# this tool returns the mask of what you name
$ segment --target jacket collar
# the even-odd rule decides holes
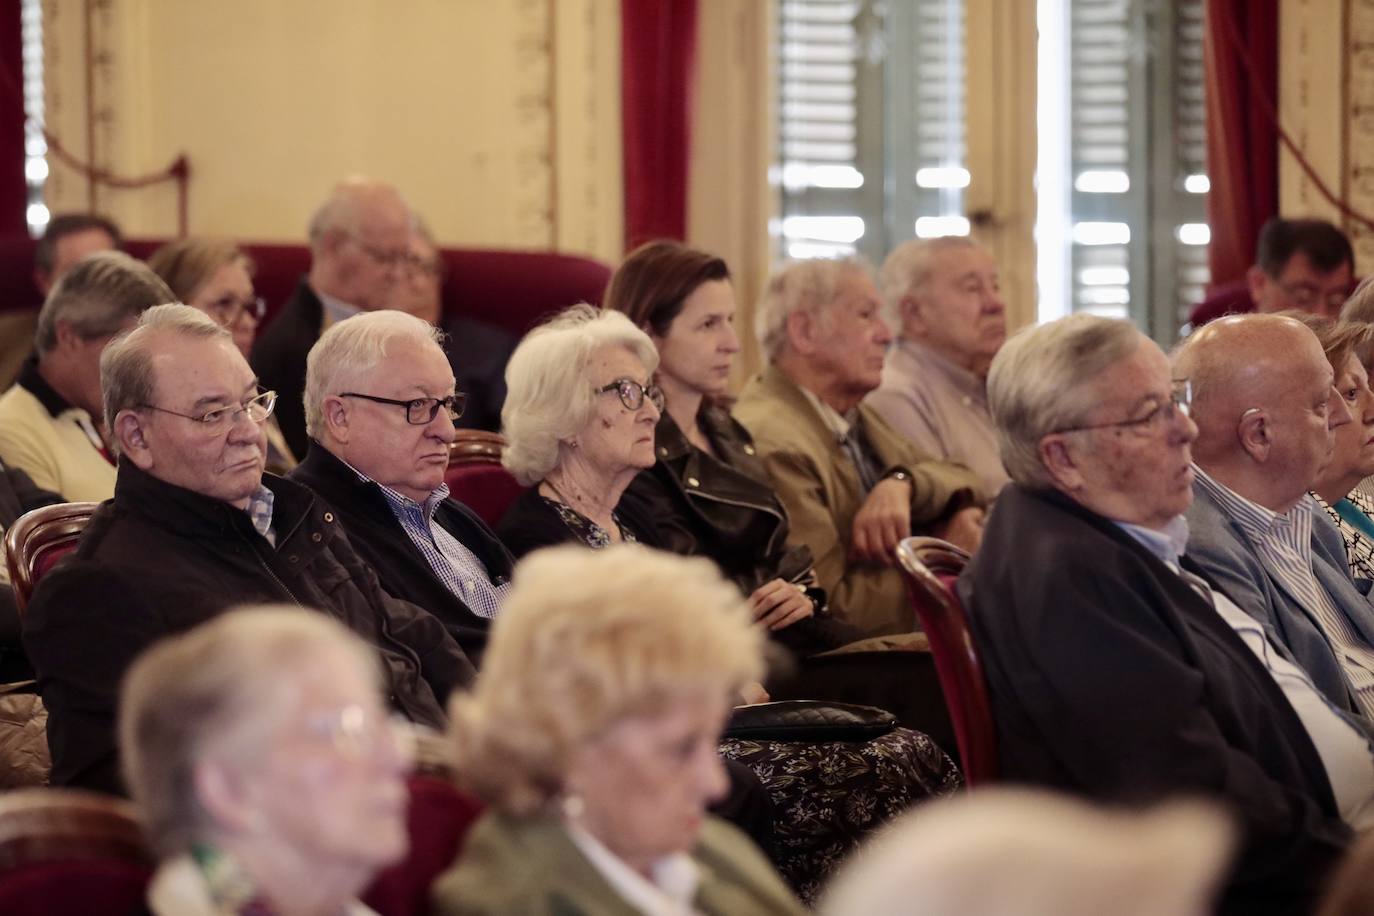
[[[161,526],[184,536],[218,538],[237,533],[259,537],[247,512],[225,502],[161,480],[144,471],[131,462],[119,460],[113,505],[118,511],[148,517]],[[265,474],[262,483],[274,494],[274,526],[278,534],[278,545],[282,544],[290,532],[293,522],[302,518],[313,508],[315,499],[308,489],[272,474]]]
[[[74,406],[64,399],[47,381],[41,374],[38,367],[38,358],[36,354],[29,356],[23,364],[16,383],[36,398],[52,417],[57,417]]]

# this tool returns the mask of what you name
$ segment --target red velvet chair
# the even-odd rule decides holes
[[[418,916],[427,912],[430,888],[439,875],[451,865],[460,851],[469,829],[485,809],[481,802],[458,789],[449,781],[425,775],[416,775],[409,778],[410,798],[408,817],[410,848],[405,859],[380,874],[363,897],[364,902],[383,916]]]
[[[22,614],[40,578],[63,557],[73,551],[97,504],[89,502],[63,503],[39,508],[24,514],[5,532],[6,559],[18,611]]]
[[[445,248],[440,252],[445,264],[446,277],[442,291],[444,315],[460,315],[489,322],[518,337],[545,316],[583,300],[598,304],[611,275],[610,266],[591,258],[550,252]],[[266,322],[270,322],[310,267],[310,253],[307,245],[242,242],[241,246],[254,259],[256,267],[255,286],[268,305]],[[0,240],[0,310],[36,308],[42,300],[32,280],[34,242],[28,239]],[[166,240],[154,239],[130,239],[125,248],[135,257],[146,258]]]
[[[938,677],[953,724],[966,782],[971,787],[996,780],[997,768],[995,726],[981,664],[969,629],[966,615],[953,588],[954,581],[967,563],[968,554],[959,548],[937,538],[912,536],[899,543],[897,554],[914,608],[928,638]]]
[[[154,864],[130,804],[114,798],[78,790],[28,789],[0,794],[0,912],[8,916],[85,916],[94,912],[114,916],[143,912],[144,897]]]
[[[503,436],[485,430],[457,430],[458,437],[452,445],[445,480],[450,489],[450,495],[470,508],[489,525],[494,527],[511,504],[525,489],[501,464],[501,453],[505,444]]]

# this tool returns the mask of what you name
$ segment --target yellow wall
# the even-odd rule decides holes
[[[102,61],[96,69],[96,162],[122,174],[158,171],[183,151],[191,161],[190,230],[252,240],[301,240],[311,212],[339,177],[361,172],[397,183],[443,244],[546,248],[617,258],[622,248],[619,77],[619,3],[610,0],[107,0],[91,32]],[[46,0],[49,126],[72,151],[87,156],[83,2]],[[97,207],[120,221],[130,235],[172,235],[176,229],[176,199],[169,185],[141,191],[99,190]],[[86,208],[86,182],[54,162],[48,197],[53,211]]]

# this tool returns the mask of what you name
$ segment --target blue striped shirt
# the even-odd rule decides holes
[[[1319,625],[1338,660],[1365,717],[1374,718],[1374,649],[1365,642],[1339,608],[1313,571],[1312,545],[1313,513],[1319,509],[1311,496],[1305,494],[1294,507],[1282,514],[1276,513],[1244,497],[1212,478],[1195,464],[1196,480],[1217,502],[1227,516],[1234,520],[1256,547],[1261,557],[1278,576],[1283,587],[1298,599]]]

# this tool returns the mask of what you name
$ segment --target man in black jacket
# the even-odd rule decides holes
[[[439,621],[422,609],[384,594],[371,568],[352,549],[331,507],[302,485],[263,473],[265,442],[261,427],[273,404],[224,330],[189,306],[167,305],[146,311],[135,331],[111,344],[102,358],[102,387],[107,422],[121,455],[115,497],[98,508],[74,555],[42,579],[24,621],[24,640],[49,712],[48,737],[53,760],[52,783],[121,793],[114,733],[115,705],[120,678],[136,656],[158,638],[185,630],[238,604],[279,602],[320,609],[353,629],[377,649],[383,681],[392,705],[413,721],[435,727],[444,725],[443,703],[451,689],[471,682],[473,667]]]
[[[431,325],[419,318],[392,310],[362,315],[328,329],[309,354],[304,412],[311,442],[305,461],[289,475],[334,505],[353,545],[376,571],[385,590],[435,613],[475,662],[485,645],[488,626],[508,588],[513,559],[495,535],[471,510],[449,497],[444,477],[462,395],[456,394],[454,374]]]
[[[301,400],[305,379],[306,355],[324,329],[353,315],[392,307],[394,289],[409,261],[409,240],[414,217],[394,186],[358,176],[340,183],[312,217],[309,227],[312,266],[280,313],[257,338],[250,360],[265,387],[279,391],[278,422],[294,454],[305,454],[308,445]]]
[[[1223,912],[1253,914],[1309,912],[1327,868],[1341,855],[1353,827],[1367,827],[1374,790],[1374,769],[1364,724],[1328,705],[1271,634],[1181,559],[1188,537],[1183,513],[1192,499],[1190,449],[1198,429],[1187,416],[1190,388],[1173,379],[1164,353],[1127,323],[1080,315],[1018,334],[991,364],[989,396],[1002,458],[1014,483],[1002,491],[979,550],[959,584],[994,702],[1002,776],[1111,802],[1139,804],[1181,794],[1211,798],[1227,806],[1242,827],[1242,848],[1223,900]]]

